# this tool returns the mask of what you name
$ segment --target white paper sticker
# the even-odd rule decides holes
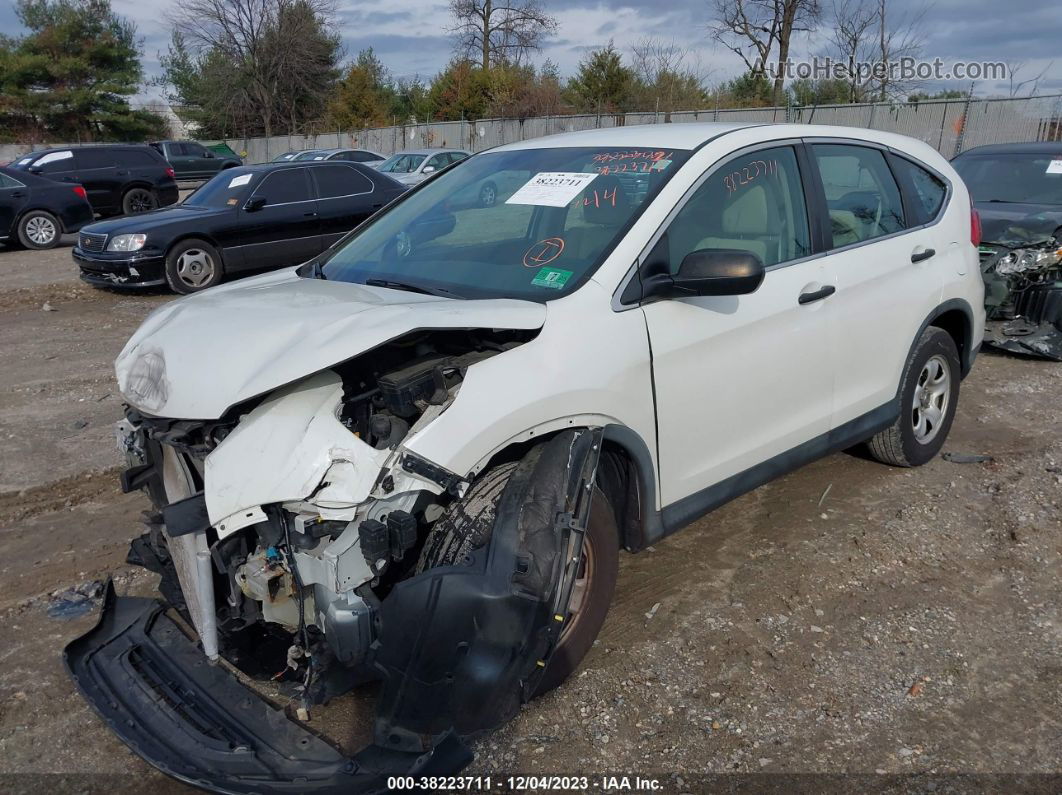
[[[229,183],[228,188],[232,188],[245,185],[249,183],[253,175],[248,173],[233,178]]]
[[[1048,165],[1045,173],[1052,174],[1062,174],[1062,159],[1052,159]]]
[[[51,162],[73,158],[73,153],[70,151],[63,151],[59,152],[53,152],[45,155],[36,161],[35,165],[40,166]]]
[[[31,157],[27,157],[19,161],[19,165],[25,165],[30,163],[34,159]]]
[[[557,207],[564,207],[575,199],[598,175],[594,173],[570,172],[540,172],[533,177],[506,200],[506,204],[518,204]]]

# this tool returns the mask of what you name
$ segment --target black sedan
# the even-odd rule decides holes
[[[57,245],[63,233],[74,233],[93,220],[93,212],[83,186],[58,182],[32,174],[0,166],[0,241],[16,241],[26,247],[34,249],[47,249]]]
[[[192,293],[218,284],[226,274],[275,268],[302,263],[318,255],[406,189],[402,185],[362,164],[341,162],[309,162],[238,167],[221,172],[179,205],[134,217],[98,222],[83,229],[72,254],[85,282],[103,286],[143,286],[168,284],[177,293]]]

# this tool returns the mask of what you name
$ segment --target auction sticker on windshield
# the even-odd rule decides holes
[[[232,188],[248,184],[252,178],[252,174],[244,174],[233,178],[230,182],[228,187]]]
[[[572,276],[573,272],[565,270],[550,268],[541,268],[532,281],[532,285],[542,287],[557,289],[562,289],[566,283]]]
[[[564,207],[575,199],[598,175],[594,173],[570,172],[539,172],[507,199],[505,204],[517,204],[556,207]]]
[[[1045,173],[1052,174],[1057,174],[1062,173],[1062,159],[1057,158],[1050,160]]]

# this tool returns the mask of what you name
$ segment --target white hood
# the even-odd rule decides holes
[[[126,345],[114,364],[122,397],[138,409],[154,416],[185,419],[217,419],[234,405],[350,359],[416,329],[537,329],[543,325],[547,309],[540,303],[508,299],[458,300],[356,284],[299,277],[289,269],[215,288],[170,303],[151,314]]]

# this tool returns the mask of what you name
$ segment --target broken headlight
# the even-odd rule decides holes
[[[165,361],[161,354],[153,351],[147,351],[138,356],[129,371],[123,391],[125,397],[136,407],[148,412],[158,412],[168,400],[168,386]]]
[[[1059,262],[1061,249],[1016,249],[1001,257],[995,265],[995,271],[1000,275],[1008,275],[1041,269],[1055,265]]]

